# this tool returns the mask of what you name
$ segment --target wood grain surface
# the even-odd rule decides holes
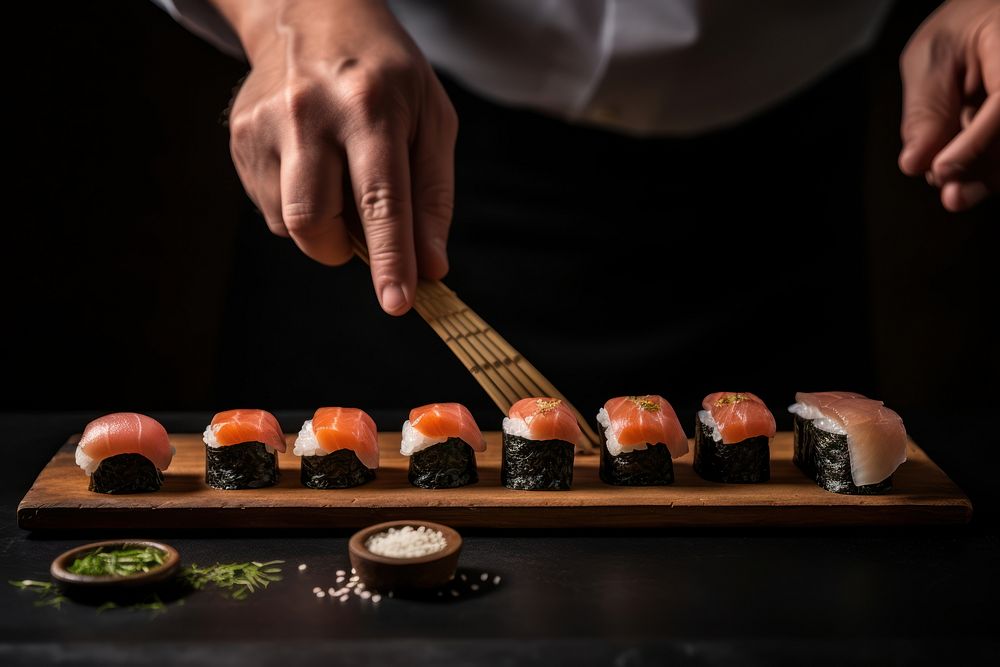
[[[204,484],[204,445],[199,434],[177,434],[170,437],[177,451],[160,492],[117,496],[89,492],[85,473],[74,463],[75,435],[49,462],[17,508],[18,526],[31,530],[84,529],[128,529],[309,528],[358,527],[381,521],[412,518],[437,521],[459,527],[499,528],[723,526],[835,526],[957,524],[969,521],[973,508],[968,498],[920,448],[910,441],[906,461],[894,475],[894,491],[883,496],[850,496],[824,492],[792,464],[792,434],[779,432],[771,446],[772,480],[765,484],[731,485],[704,481],[692,470],[692,452],[674,461],[676,482],[666,487],[617,487],[603,484],[598,477],[598,455],[577,455],[571,491],[518,491],[499,485],[500,433],[487,432],[488,450],[478,456],[480,483],[458,489],[425,490],[412,487],[407,480],[408,459],[399,454],[400,433],[380,433],[381,466],[373,483],[351,489],[319,490],[302,487],[299,480],[299,459],[289,451],[280,455],[281,482],[267,489],[227,491],[213,489]]]

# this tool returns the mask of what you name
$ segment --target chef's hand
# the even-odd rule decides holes
[[[947,0],[914,33],[901,56],[900,65],[904,90],[902,125],[903,148],[898,160],[901,170],[909,176],[925,175],[929,183],[940,188],[942,205],[950,211],[960,211],[973,207],[993,193],[1000,192],[1000,4],[995,0]]]
[[[398,316],[413,305],[417,275],[437,280],[447,273],[446,241],[452,214],[454,182],[453,163],[457,118],[451,103],[424,57],[382,0],[212,0],[239,35],[252,68],[234,102],[230,117],[231,153],[242,183],[274,234],[290,237],[306,255],[329,266],[347,263],[352,253],[344,218],[350,207],[355,207],[367,241],[375,290],[384,311]],[[346,174],[353,192],[345,193]]]

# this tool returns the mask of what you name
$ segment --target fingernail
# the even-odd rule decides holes
[[[383,288],[381,294],[381,304],[384,310],[391,312],[399,310],[407,304],[407,300],[404,292],[400,285],[396,283],[388,283]]]
[[[934,187],[938,187],[939,185],[938,181],[933,171],[929,170],[925,172],[925,179],[928,184]]]

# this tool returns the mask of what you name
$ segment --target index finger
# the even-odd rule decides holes
[[[373,284],[382,308],[389,314],[402,315],[411,308],[415,294],[417,276],[413,232],[408,140],[403,127],[388,122],[351,135],[345,142],[350,175],[359,218],[363,227],[368,248]]]

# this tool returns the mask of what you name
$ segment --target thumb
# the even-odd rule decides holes
[[[929,43],[921,42],[910,44],[904,52],[900,64],[903,87],[903,109],[901,127],[903,147],[899,157],[899,167],[908,176],[918,176],[929,169],[935,156],[960,130],[961,96],[959,86],[961,78],[956,69],[951,55]]]

